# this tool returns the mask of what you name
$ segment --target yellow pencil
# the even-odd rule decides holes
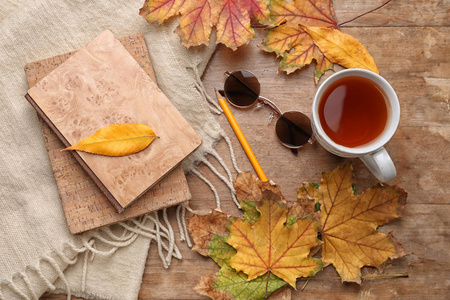
[[[265,174],[255,156],[240,128],[225,100],[220,93],[216,89],[216,94],[218,101],[224,112],[230,124],[242,146],[251,163],[257,174],[260,180],[266,183],[268,180]]]

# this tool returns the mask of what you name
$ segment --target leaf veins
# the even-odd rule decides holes
[[[333,264],[343,281],[350,281],[361,283],[361,273],[360,269],[364,266],[371,266],[378,267],[389,258],[397,258],[406,255],[400,245],[391,234],[387,235],[377,231],[377,227],[382,225],[400,216],[406,201],[407,193],[402,189],[396,186],[381,185],[379,184],[358,195],[354,194],[352,182],[353,176],[353,170],[350,164],[342,168],[338,168],[332,172],[324,173],[319,189],[311,188],[307,183],[302,189],[308,196],[315,199],[321,206],[320,216],[322,243],[322,261]]]

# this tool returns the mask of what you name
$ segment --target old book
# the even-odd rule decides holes
[[[74,54],[29,90],[26,97],[44,120],[54,131],[66,147],[74,144],[83,138],[91,135],[101,128],[111,124],[127,122],[144,124],[150,126],[160,138],[142,152],[124,157],[107,157],[78,152],[73,152],[75,158],[118,211],[122,210],[147,191],[178,165],[201,144],[201,139],[180,113],[171,103],[154,82],[110,31],[105,31],[86,46]]]
[[[69,151],[60,151],[66,147],[43,119],[39,117],[39,121],[45,145],[59,194],[61,203],[70,232],[74,234],[113,224],[143,215],[150,212],[173,206],[192,199],[187,181],[181,166],[178,166],[142,196],[131,204],[124,212],[119,213],[102,192]],[[38,82],[74,54],[76,52],[71,52],[26,64],[24,69],[30,88]],[[119,40],[143,69],[152,79],[156,80],[146,46],[144,36],[138,33],[122,37]]]

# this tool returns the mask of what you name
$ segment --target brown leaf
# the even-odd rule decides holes
[[[88,153],[109,156],[123,156],[139,152],[148,147],[157,137],[151,128],[145,125],[130,123],[123,123],[119,124],[113,124],[102,128],[92,135],[81,140],[74,145],[62,150],[72,150],[83,151]]]
[[[285,20],[284,24],[269,30],[260,47],[265,51],[270,52],[274,52],[279,56],[283,57],[280,63],[281,70],[285,71],[289,74],[299,69],[316,61],[315,78],[316,83],[325,72],[334,66],[322,53],[311,38],[299,25],[320,26],[332,28],[337,28],[337,21],[331,0],[304,1],[298,0],[291,1],[277,0],[271,1],[271,18],[276,23],[280,23]]]
[[[405,255],[401,245],[394,240],[392,234],[386,235],[377,231],[377,227],[399,217],[406,202],[407,193],[399,187],[378,184],[359,195],[355,195],[352,187],[353,173],[352,167],[350,164],[342,168],[338,168],[330,173],[324,173],[319,189],[313,189],[307,186],[305,190],[309,196],[321,204],[320,220],[322,241],[322,262],[333,264],[343,281],[349,281],[361,283],[361,274],[360,269],[364,266],[371,266],[378,267],[389,258],[397,258]]]
[[[320,213],[315,211],[315,201],[314,199],[310,199],[306,197],[299,197],[289,208],[289,215],[297,217],[299,219],[301,219],[309,216],[318,219]]]
[[[195,286],[193,290],[198,293],[205,296],[208,296],[213,299],[222,300],[230,300],[234,299],[231,294],[224,290],[218,290],[215,286],[218,278],[218,274],[211,274],[207,276],[202,276],[200,282]]]
[[[226,236],[230,233],[227,229],[228,224],[230,223],[229,218],[226,214],[215,210],[210,214],[202,216],[198,215],[193,215],[189,220],[188,225],[188,229],[194,241],[194,245],[192,249],[198,252],[204,256],[209,256],[209,244],[211,240],[214,235]]]
[[[250,202],[254,202],[258,203],[261,199],[270,199],[280,203],[286,203],[284,198],[281,192],[281,189],[278,185],[272,184],[269,182],[263,182],[256,176],[250,172],[242,172],[237,175],[234,185],[236,193],[236,197],[241,204],[245,201]]]

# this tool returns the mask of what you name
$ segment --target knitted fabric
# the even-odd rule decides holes
[[[215,47],[212,41],[211,46],[187,49],[180,45],[178,36],[173,33],[177,20],[173,20],[163,26],[149,24],[138,14],[143,0],[121,1],[117,0],[101,1],[77,0],[36,0],[32,1],[4,0],[0,2],[0,120],[1,124],[0,137],[0,237],[0,299],[37,299],[45,292],[66,293],[90,299],[137,299],[150,244],[157,248],[163,265],[168,268],[172,258],[181,258],[166,210],[149,214],[133,220],[74,236],[68,230],[50,165],[44,145],[36,113],[24,98],[28,86],[23,68],[27,63],[80,49],[105,29],[109,29],[118,37],[139,32],[144,34],[159,86],[190,123],[203,139],[203,145],[183,165],[184,170],[198,175],[207,183],[211,184],[196,167],[198,163],[206,163],[232,189],[230,171],[226,168],[226,176],[221,175],[205,158],[209,153],[223,164],[221,157],[213,148],[221,137],[230,142],[210,112],[219,112],[217,107],[211,105],[201,83],[200,78]],[[177,209],[181,237],[189,242],[184,221],[184,205]]]

